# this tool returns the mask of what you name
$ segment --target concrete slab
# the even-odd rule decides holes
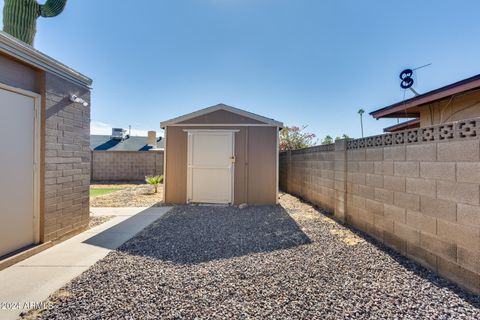
[[[90,208],[93,213],[99,215],[117,215],[114,218],[103,224],[88,230],[57,245],[35,255],[27,259],[0,271],[0,319],[16,319],[21,312],[26,311],[33,305],[38,305],[56,291],[86,270],[99,260],[106,256],[110,251],[118,247],[153,222],[169,211],[171,207],[152,207],[150,208]]]

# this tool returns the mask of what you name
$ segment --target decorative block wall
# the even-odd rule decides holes
[[[281,153],[280,180],[282,189],[330,210],[341,220],[356,227],[423,265],[475,292],[480,292],[480,119],[476,118],[442,125],[408,130],[390,134],[345,141],[338,141],[333,145]],[[331,159],[326,166],[323,159]],[[336,201],[332,210],[332,196]],[[320,168],[327,168],[325,173]]]

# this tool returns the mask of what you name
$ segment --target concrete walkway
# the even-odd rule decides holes
[[[112,250],[118,247],[137,233],[170,210],[170,207],[153,207],[149,208],[91,208],[93,215],[115,215],[116,217],[103,224],[99,225],[29,258],[1,271],[0,272],[0,319],[16,319],[21,312],[26,311],[34,304],[39,304],[51,294],[79,275],[105,256]]]

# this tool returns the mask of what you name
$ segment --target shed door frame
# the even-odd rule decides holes
[[[0,82],[0,89],[28,97],[32,98],[34,102],[34,137],[33,142],[34,144],[33,175],[34,190],[33,195],[33,220],[34,240],[34,244],[38,244],[40,241],[40,160],[41,140],[40,136],[41,128],[41,95],[30,91],[10,86]]]
[[[213,134],[221,132],[227,133],[231,133],[232,154],[231,157],[235,159],[235,133],[240,131],[237,129],[184,129],[183,131],[188,133],[187,150],[187,203],[190,203],[193,195],[193,190],[192,169],[190,165],[193,149],[192,138],[195,133],[211,133]],[[234,204],[234,196],[235,164],[235,160],[231,163],[230,171],[231,179],[231,186],[230,199],[229,204]]]

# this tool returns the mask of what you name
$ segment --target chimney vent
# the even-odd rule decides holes
[[[157,147],[157,142],[156,131],[148,131],[148,146],[155,148]]]

